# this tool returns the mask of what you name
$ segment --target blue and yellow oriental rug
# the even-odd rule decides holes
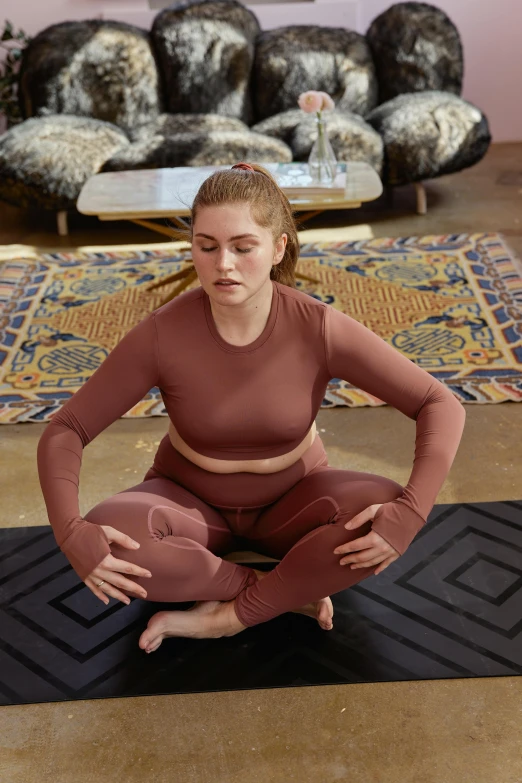
[[[462,403],[496,403],[522,400],[522,267],[501,236],[495,232],[302,244],[297,271],[321,281],[315,285],[297,278],[297,288],[355,318],[451,389]],[[81,387],[125,334],[147,314],[158,307],[178,282],[149,292],[148,286],[185,268],[191,256],[189,245],[176,242],[139,246],[84,248],[55,252],[18,245],[5,246],[0,252],[0,423],[45,422]],[[322,406],[383,406],[383,401],[341,379],[331,379]],[[158,388],[151,389],[124,417],[167,416]],[[185,290],[200,286],[197,278]]]

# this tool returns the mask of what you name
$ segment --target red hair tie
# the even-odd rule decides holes
[[[255,169],[249,164],[245,162],[241,162],[236,164],[235,164],[230,168],[235,169],[239,169],[255,171]]]

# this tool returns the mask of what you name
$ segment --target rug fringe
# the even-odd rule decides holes
[[[13,255],[21,255],[25,256],[58,253],[91,252],[99,252],[101,246],[106,251],[125,251],[142,250],[146,248],[162,250],[165,249],[178,249],[189,244],[185,241],[174,241],[176,242],[141,243],[117,245],[84,245],[62,246],[53,246],[47,247],[18,244],[3,245],[0,249],[0,262],[8,260],[13,260]]]

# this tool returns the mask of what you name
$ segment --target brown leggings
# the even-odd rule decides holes
[[[125,549],[113,543],[110,548],[115,557],[132,562],[150,570],[152,578],[128,577],[147,589],[147,600],[158,602],[181,602],[205,600],[235,601],[236,614],[243,625],[252,626],[348,588],[373,574],[378,566],[354,569],[339,564],[342,555],[332,553],[336,547],[367,534],[371,529],[371,520],[354,530],[346,530],[343,524],[370,505],[389,502],[401,496],[405,489],[395,481],[378,475],[330,467],[319,434],[303,457],[291,466],[277,473],[263,474],[247,472],[224,474],[207,471],[194,464],[174,448],[167,434],[161,442],[152,465],[141,483],[120,492],[96,505],[83,517],[93,523],[109,525],[124,532],[140,543],[139,551]],[[234,551],[247,549],[281,560],[261,581],[252,568],[223,560],[222,556]]]

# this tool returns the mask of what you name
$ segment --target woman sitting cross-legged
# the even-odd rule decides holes
[[[192,206],[190,231],[192,258],[201,286],[186,291],[152,312],[126,334],[91,377],[55,415],[42,434],[37,453],[41,486],[56,540],[82,581],[106,604],[111,596],[128,604],[130,595],[158,602],[198,602],[188,610],[155,613],[140,637],[140,647],[150,653],[168,636],[205,637],[229,636],[291,610],[313,615],[325,630],[332,627],[333,607],[329,596],[380,572],[403,553],[427,519],[456,454],[465,423],[465,409],[450,390],[354,318],[295,288],[295,270],[299,255],[297,228],[289,201],[270,173],[261,166],[242,163],[213,173],[202,183]],[[386,402],[416,421],[415,458],[407,486],[380,475],[330,467],[314,422],[331,378],[341,378]],[[83,448],[155,387],[160,388],[170,425],[142,482],[101,501],[83,516],[79,510],[78,487]],[[222,559],[226,554],[244,547],[281,560],[268,574]]]

